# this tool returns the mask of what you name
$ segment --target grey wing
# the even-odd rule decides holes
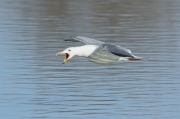
[[[94,52],[86,58],[88,58],[88,60],[89,60],[96,63],[108,63],[115,62],[119,60],[119,56],[117,56],[115,55],[103,48],[99,47],[100,48],[97,48],[95,52]]]
[[[76,37],[71,37],[65,40],[66,41],[79,42],[85,43],[87,45],[99,45],[103,43],[103,42],[90,38],[79,36],[74,36]]]
[[[127,49],[118,45],[106,44],[101,44],[100,46],[113,54],[120,57],[134,57],[134,56],[129,49]]]

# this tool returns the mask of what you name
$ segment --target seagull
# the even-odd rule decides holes
[[[86,45],[75,47],[71,47],[67,48],[63,51],[60,51],[56,53],[56,56],[62,54],[66,54],[66,56],[63,62],[62,61],[62,66],[70,59],[74,56],[80,56],[85,57],[90,61],[96,63],[105,64],[114,62],[122,60],[128,60],[132,61],[135,60],[141,60],[141,58],[134,55],[132,53],[130,50],[118,45],[110,44],[106,43],[90,38],[79,36],[74,36],[76,37],[71,37],[65,40],[65,41],[80,42],[84,43]]]

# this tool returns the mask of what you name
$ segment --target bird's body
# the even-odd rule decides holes
[[[81,46],[77,47],[70,47],[61,52],[59,52],[55,55],[62,54],[66,54],[66,57],[63,62],[62,65],[64,65],[67,61],[69,59],[76,55],[77,56],[81,56],[85,57],[90,61],[97,63],[109,63],[114,62],[120,60],[140,60],[142,59],[132,54],[132,52],[128,49],[125,48],[118,45],[116,45],[104,43],[100,41],[93,39],[80,36],[75,36],[77,37],[70,37],[70,38],[65,40],[65,41],[82,42],[86,44],[86,45]]]
[[[80,56],[88,57],[90,55],[99,47],[96,45],[84,45],[82,46],[68,48],[72,50],[70,51],[73,51],[75,55]],[[87,51],[87,49],[88,49],[88,50]]]

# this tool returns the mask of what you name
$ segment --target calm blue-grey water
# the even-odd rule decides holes
[[[148,0],[144,1],[140,0],[108,0],[104,1],[100,0],[89,0],[91,1],[73,0],[1,0],[0,7],[0,104],[0,119],[29,119],[33,118],[56,119],[147,119],[180,119],[180,0]],[[55,55],[57,51],[63,50],[67,47],[83,45],[82,44],[62,41],[70,36],[75,36],[77,35],[94,38],[101,41],[111,43],[118,44],[132,50],[133,54],[144,58],[148,61],[134,61],[136,62],[124,61],[115,63],[108,65],[99,65],[89,62],[86,58],[80,57],[74,57],[67,62],[63,68],[61,64],[65,56],[64,55],[56,57]]]

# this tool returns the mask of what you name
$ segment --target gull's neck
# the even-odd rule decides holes
[[[85,46],[73,47],[73,51],[75,55],[80,56],[88,57],[90,55],[99,47],[95,45],[83,45]]]

